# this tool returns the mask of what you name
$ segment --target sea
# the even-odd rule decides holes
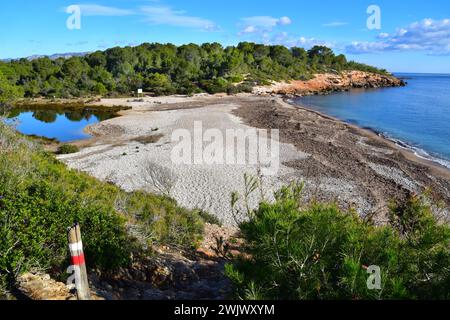
[[[397,73],[393,74],[407,82],[407,86],[398,88],[365,89],[356,89],[345,92],[296,98],[294,102],[305,107],[334,117],[349,123],[372,130],[396,143],[401,147],[412,150],[418,156],[436,162],[450,169],[450,74],[427,74]]]

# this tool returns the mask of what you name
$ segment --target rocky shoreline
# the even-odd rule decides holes
[[[394,77],[396,76],[371,73],[359,71],[346,71],[341,73],[332,73],[316,74],[313,79],[304,81],[296,80],[288,82],[282,82],[274,83],[269,86],[256,87],[254,93],[258,95],[271,95],[276,94],[290,97],[295,96],[302,96],[324,94],[346,91],[353,89],[371,89],[387,87],[401,87],[406,85],[407,83],[401,79]]]

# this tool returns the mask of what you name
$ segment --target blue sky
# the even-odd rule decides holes
[[[421,72],[450,73],[450,2],[446,0],[419,1],[365,0],[318,1],[288,0],[269,1],[239,0],[216,1],[196,0],[189,1],[173,0],[88,0],[84,1],[46,0],[41,1],[15,0],[2,1],[0,15],[0,59],[21,57],[33,55],[102,50],[115,46],[135,45],[144,42],[171,42],[175,44],[213,42],[219,42],[225,45],[234,45],[241,41],[252,41],[262,43],[309,47],[316,44],[324,44],[332,47],[336,52],[345,54],[351,59],[385,68],[394,72]],[[67,19],[71,16],[65,10],[72,5],[78,5],[81,11],[81,29],[67,29]],[[366,22],[373,14],[366,11],[370,5],[377,5],[381,12],[380,29],[369,29]]]

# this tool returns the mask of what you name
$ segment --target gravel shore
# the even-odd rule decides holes
[[[245,188],[244,179],[245,174],[257,176],[262,166],[258,163],[236,164],[175,164],[171,158],[172,151],[177,144],[171,138],[173,132],[178,129],[187,129],[193,138],[194,134],[194,122],[200,121],[204,132],[209,129],[220,130],[225,138],[227,129],[246,130],[252,128],[241,123],[239,118],[232,114],[233,110],[240,107],[239,103],[218,98],[212,100],[208,97],[200,100],[191,99],[171,98],[163,99],[161,104],[148,99],[147,103],[137,102],[128,102],[133,106],[133,110],[125,112],[121,117],[108,120],[87,128],[86,130],[97,136],[77,154],[64,155],[59,157],[72,168],[84,171],[100,179],[114,183],[127,191],[142,190],[159,193],[165,192],[152,179],[150,171],[156,170],[161,173],[159,180],[170,180],[171,186],[169,193],[180,205],[190,209],[199,209],[204,210],[216,216],[226,225],[235,225],[235,220],[232,215],[231,194],[234,190],[242,194]],[[262,177],[264,192],[268,199],[272,199],[273,192],[292,179],[297,174],[293,168],[281,165],[277,175],[267,175]],[[299,151],[291,144],[281,143],[280,148],[280,163],[304,159],[310,155]],[[250,206],[256,206],[260,198],[260,192],[255,192],[250,198]],[[224,143],[224,154],[232,153],[235,148],[234,144]],[[259,144],[272,144],[271,138],[269,137]],[[128,103],[125,101],[117,101],[113,103]]]
[[[379,223],[385,221],[388,201],[403,198],[412,193],[419,193],[429,187],[433,190],[432,196],[443,201],[446,206],[450,206],[450,174],[448,170],[418,158],[373,133],[308,110],[291,106],[279,98],[241,95],[233,97],[219,96],[210,96],[146,98],[141,100],[105,99],[99,102],[103,105],[126,105],[133,109],[121,112],[122,116],[85,128],[94,138],[76,143],[83,149],[78,153],[58,157],[73,168],[84,171],[100,179],[112,182],[129,191],[134,190],[162,191],[148,178],[149,166],[170,175],[172,183],[170,194],[181,206],[205,210],[218,217],[226,225],[235,225],[231,207],[231,192],[244,192],[244,173],[258,175],[259,164],[227,164],[217,165],[197,164],[193,165],[175,164],[171,161],[171,153],[176,143],[170,138],[176,129],[186,129],[193,135],[194,121],[202,121],[203,130],[217,129],[225,135],[226,129],[280,129],[280,166],[277,176],[263,176],[263,193],[270,199],[273,192],[282,185],[294,180],[302,180],[306,182],[305,198],[336,202],[344,208],[353,207],[363,216],[374,215]],[[251,206],[256,206],[261,192],[256,192],[250,199]],[[225,144],[225,153],[231,152],[232,146]]]

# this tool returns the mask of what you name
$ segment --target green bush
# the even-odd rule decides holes
[[[252,93],[253,89],[253,88],[250,84],[246,83],[242,83],[244,84],[234,85],[230,85],[227,89],[227,93],[228,95],[232,95],[240,93]]]
[[[69,154],[76,153],[80,151],[78,147],[74,145],[68,144],[64,144],[58,147],[57,154],[63,155],[64,154]]]
[[[24,92],[23,88],[9,82],[8,80],[3,74],[0,69],[0,104],[5,103],[11,102],[15,99],[23,97],[24,93]]]
[[[21,271],[34,267],[56,273],[63,272],[68,263],[66,228],[75,222],[79,222],[82,228],[88,265],[106,270],[110,270],[126,264],[130,259],[131,242],[126,233],[124,218],[117,214],[111,200],[118,191],[111,186],[105,185],[86,175],[69,170],[50,155],[38,149],[30,149],[30,142],[11,135],[9,140],[4,132],[10,129],[1,126],[0,133],[3,145],[11,145],[8,149],[2,147],[0,151],[0,239],[0,274],[3,278],[8,277],[10,281]]]
[[[209,80],[205,80],[201,81],[201,88],[207,92],[211,94],[222,93],[227,92],[227,90],[229,86],[229,84],[227,80],[223,78],[216,78],[218,79]]]
[[[198,213],[179,208],[174,200],[141,192],[127,193],[113,185],[101,182],[85,174],[69,169],[52,155],[41,150],[40,146],[19,134],[0,121],[0,294],[21,272],[35,268],[49,273],[53,276],[62,276],[69,265],[66,228],[78,221],[81,227],[88,268],[106,271],[128,266],[131,261],[132,253],[145,253],[141,242],[149,246],[156,243],[187,248],[195,246],[201,238],[203,230],[203,221]],[[128,232],[129,224],[140,230],[139,235]]]
[[[240,258],[226,267],[226,273],[233,281],[236,287],[236,294],[245,299],[450,299],[450,228],[446,225],[440,225],[433,216],[430,208],[421,197],[413,197],[406,203],[392,205],[389,226],[377,227],[363,221],[353,212],[342,212],[335,205],[315,204],[301,206],[299,201],[301,187],[294,185],[282,189],[277,195],[275,204],[262,203],[256,211],[250,212],[248,221],[240,224],[240,228],[247,243],[246,252],[250,258]],[[381,270],[381,290],[369,290],[367,284],[368,275],[367,266],[379,266]]]
[[[245,77],[243,75],[235,74],[234,75],[230,75],[227,79],[230,83],[239,83],[245,80]]]
[[[122,207],[121,211],[126,215],[135,218],[141,232],[149,245],[156,244],[164,244],[174,246],[187,248],[196,247],[202,238],[203,230],[203,219],[197,211],[192,211],[178,207],[177,203],[174,200],[164,196],[158,196],[141,192],[136,192],[128,194],[122,194],[120,199],[122,202]]]

